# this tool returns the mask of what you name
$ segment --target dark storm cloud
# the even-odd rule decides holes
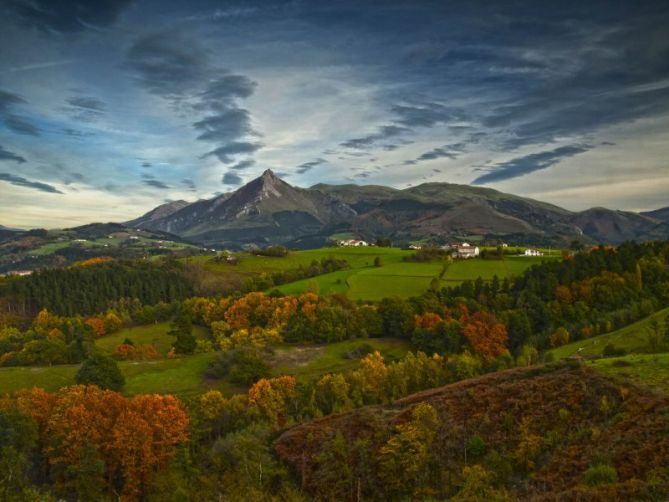
[[[243,142],[233,142],[223,146],[219,147],[207,153],[202,157],[216,156],[222,163],[230,163],[234,162],[234,156],[241,154],[251,154],[261,148],[261,145],[257,143]]]
[[[0,181],[4,181],[13,185],[36,189],[43,192],[61,194],[63,193],[51,185],[39,182],[31,181],[19,176],[14,175],[9,173],[0,173]]]
[[[235,173],[231,172],[225,172],[222,178],[222,183],[228,185],[238,185],[242,184],[242,178]]]
[[[10,114],[5,117],[4,122],[7,127],[14,132],[18,134],[34,136],[39,136],[40,132],[38,128],[29,122],[26,118],[18,116],[13,114]]]
[[[16,94],[6,91],[0,90],[0,118],[8,129],[15,133],[24,135],[39,136],[40,134],[39,128],[34,125],[25,117],[15,114],[14,110],[16,106],[26,104],[24,99]]]
[[[67,103],[74,107],[103,112],[105,109],[105,104],[100,100],[94,97],[86,96],[75,96],[67,99]]]
[[[151,168],[153,163],[146,161],[141,164],[141,167],[146,168]]]
[[[499,163],[491,167],[491,171],[476,178],[471,184],[486,184],[492,182],[502,181],[525,175],[540,170],[545,169],[559,162],[563,159],[580,154],[592,149],[591,145],[583,144],[578,145],[570,145],[557,148],[553,150],[531,154],[513,159],[505,162]]]
[[[0,161],[15,161],[19,163],[25,163],[26,159],[21,156],[14,153],[6,150],[1,146],[0,147]]]
[[[385,125],[379,127],[376,133],[361,137],[350,139],[343,142],[339,145],[347,148],[360,149],[364,149],[379,141],[382,141],[409,132],[407,128],[394,125]]]
[[[146,178],[141,181],[145,184],[145,185],[160,189],[169,189],[170,187],[166,184],[158,180],[152,179],[146,179]]]
[[[448,144],[441,147],[438,147],[426,152],[414,159],[404,161],[404,165],[414,165],[420,162],[425,161],[433,160],[441,158],[448,158],[454,161],[465,149],[467,143],[461,142],[458,143]]]
[[[259,136],[252,128],[250,113],[239,105],[239,101],[252,95],[256,86],[255,82],[243,75],[237,75],[211,64],[208,51],[193,40],[178,32],[164,31],[145,36],[137,40],[129,50],[126,57],[126,65],[135,75],[139,83],[148,91],[169,100],[177,107],[186,106],[201,117],[191,125],[198,133],[197,139],[218,145],[206,155],[215,155],[222,163],[233,163],[235,156],[253,153],[263,145],[244,141],[249,136]]]
[[[25,100],[16,94],[6,91],[0,90],[0,113],[4,113],[8,111],[11,107],[18,104],[22,104],[26,103]]]
[[[184,179],[180,182],[190,191],[196,192],[196,187],[195,182],[191,179]]]
[[[325,159],[320,158],[316,159],[316,160],[308,162],[302,164],[297,167],[296,172],[300,174],[303,174],[318,166],[323,164],[327,162]]]
[[[231,166],[230,165],[230,169],[237,170],[242,170],[246,169],[255,165],[255,161],[251,159],[247,159],[249,160],[244,160],[236,163]]]
[[[217,115],[210,115],[193,124],[193,127],[201,133],[196,138],[203,141],[220,142],[228,142],[252,133],[252,129],[250,119],[250,115],[247,110],[236,108],[229,108],[220,111]]]
[[[206,51],[196,42],[175,31],[163,31],[143,36],[135,41],[126,54],[126,66],[133,71],[139,83],[150,92],[160,96],[173,98],[184,97],[186,93],[194,91],[201,83],[209,78],[211,70],[208,63]]]
[[[453,121],[464,120],[466,115],[462,110],[431,102],[418,105],[393,105],[389,110],[398,117],[392,123],[378,127],[377,132],[365,136],[349,139],[339,144],[346,148],[364,150],[369,148],[376,143],[384,141],[394,137],[399,137],[422,128],[430,128]],[[406,144],[406,139],[396,143],[389,143],[382,146],[385,151],[391,151],[396,149],[402,144]]]
[[[62,33],[79,32],[92,27],[104,27],[113,24],[124,9],[130,4],[132,0],[9,0],[7,5],[23,24],[34,27],[45,32],[58,32]]]

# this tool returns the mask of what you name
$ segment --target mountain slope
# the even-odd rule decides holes
[[[267,170],[258,178],[250,182],[231,194],[225,194],[210,200],[199,201],[189,205],[167,216],[141,225],[142,228],[171,232],[205,243],[229,242],[238,244],[249,243],[259,244],[281,242],[303,236],[317,233],[325,226],[355,216],[355,212],[345,204],[334,198],[318,191],[293,187]]]
[[[136,219],[123,223],[127,226],[137,228],[147,225],[156,220],[167,217],[189,205],[188,201],[180,200],[166,203],[155,208]]]
[[[659,220],[665,223],[669,223],[669,207],[665,207],[656,210],[640,213],[645,216]]]
[[[182,202],[164,205],[129,223],[139,228],[169,232],[200,243],[230,247],[241,247],[248,244],[263,245],[280,243],[298,247],[321,247],[329,235],[340,232],[350,232],[369,241],[386,236],[399,243],[428,239],[438,242],[474,235],[503,239],[511,243],[528,244],[558,244],[577,239],[590,243],[617,243],[630,239],[648,239],[669,238],[669,226],[654,218],[633,213],[598,208],[578,213],[574,213],[554,205],[485,188],[445,183],[427,183],[402,190],[383,186],[334,185],[318,184],[308,188],[293,187],[267,170],[259,177],[233,192],[208,200],[202,200],[186,205]]]

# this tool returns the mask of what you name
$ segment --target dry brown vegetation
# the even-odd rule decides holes
[[[562,365],[508,370],[414,394],[387,406],[373,406],[312,421],[287,431],[276,441],[276,450],[281,460],[292,467],[303,487],[319,498],[327,499],[354,500],[360,495],[373,500],[432,496],[438,498],[455,497],[461,500],[470,496],[504,500],[627,500],[633,497],[649,500],[665,500],[669,484],[669,398],[629,385],[621,385],[584,367]],[[388,469],[388,450],[404,434],[405,447],[397,456],[405,471],[418,462],[420,477],[393,488],[383,476]],[[422,440],[427,449],[424,456],[419,455],[421,437],[406,436],[407,424],[412,424],[414,410],[422,403],[431,404],[438,416],[434,430]],[[341,482],[325,486],[323,482],[333,468],[343,473]],[[339,461],[333,460],[331,452],[339,445]],[[597,477],[601,465],[605,471],[604,480]],[[368,458],[360,459],[364,444]]]

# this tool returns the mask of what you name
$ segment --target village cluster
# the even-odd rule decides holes
[[[465,242],[440,246],[441,249],[447,251],[452,251],[453,258],[474,258],[479,256],[481,251],[479,247]],[[349,239],[338,241],[338,245],[342,247],[362,247],[373,246],[375,245],[363,240]],[[536,257],[543,256],[543,252],[535,248],[527,248],[520,256]],[[415,250],[420,250],[423,246],[416,244],[411,244],[408,249]],[[501,244],[502,248],[507,248],[508,244]]]

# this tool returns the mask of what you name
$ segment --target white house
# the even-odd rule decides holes
[[[459,258],[473,258],[479,256],[480,252],[479,247],[475,246],[471,246],[470,244],[465,242],[458,246],[454,247],[455,251],[453,254],[454,257]]]
[[[411,244],[409,247],[409,249],[414,250],[421,250],[422,248],[422,246],[414,244]]]
[[[349,239],[350,240],[345,240],[339,241],[339,246],[353,247],[368,246],[369,244],[365,241],[361,240]]]
[[[529,248],[525,250],[524,255],[526,256],[530,256],[534,257],[539,256],[543,256],[543,253],[533,248]]]

